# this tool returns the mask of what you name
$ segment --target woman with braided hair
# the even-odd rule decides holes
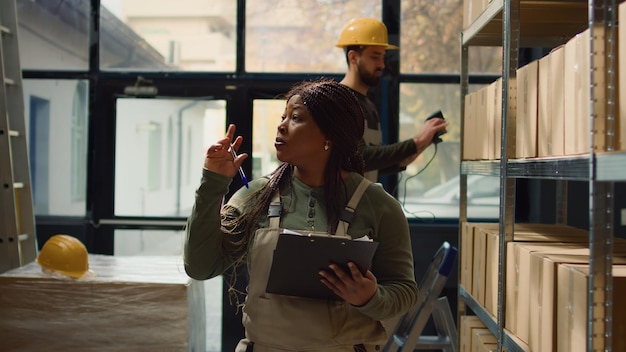
[[[236,351],[378,351],[388,338],[381,322],[404,313],[417,302],[417,286],[415,281],[408,224],[399,203],[380,186],[363,179],[363,158],[357,150],[364,128],[363,113],[353,92],[348,88],[332,80],[321,79],[297,84],[288,92],[285,110],[277,129],[275,144],[277,158],[283,163],[268,176],[251,181],[248,188],[240,188],[222,208],[221,201],[247,154],[242,154],[233,159],[230,148],[238,149],[242,141],[241,135],[235,138],[235,125],[229,126],[225,137],[208,148],[201,183],[196,192],[196,201],[187,225],[184,257],[186,273],[194,279],[205,280],[222,274],[229,268],[246,263],[249,270],[249,279],[243,311],[243,322],[247,336],[239,342]],[[379,244],[370,267],[363,276],[354,263],[349,263],[347,271],[332,262],[319,273],[321,282],[332,290],[339,300],[316,299],[267,293],[265,289],[277,237],[282,229],[304,232],[323,232],[334,235],[341,232],[342,212],[351,198],[357,194],[361,195],[344,236],[354,239],[366,236]],[[278,204],[279,212],[267,211]]]

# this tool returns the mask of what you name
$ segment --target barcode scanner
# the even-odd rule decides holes
[[[439,137],[447,132],[439,131],[438,130],[433,137],[432,143],[435,144],[442,142],[442,139]],[[432,114],[428,117],[427,117],[425,121],[427,121],[433,118],[440,118],[445,120],[445,119],[441,110],[438,110]]]

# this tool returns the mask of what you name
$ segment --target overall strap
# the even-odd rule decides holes
[[[359,202],[363,194],[367,188],[372,182],[365,178],[364,177],[357,187],[355,191],[350,200],[342,212],[339,223],[337,228],[336,235],[345,236],[347,235],[347,230],[350,224],[354,218],[355,213],[355,209]]]
[[[280,225],[280,219],[282,211],[282,204],[280,200],[280,196],[279,191],[276,191],[273,196],[272,200],[270,203],[268,210],[268,216],[270,223],[268,228],[273,228],[277,229]]]

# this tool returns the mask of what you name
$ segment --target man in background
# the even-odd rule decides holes
[[[382,134],[379,116],[376,105],[367,96],[367,92],[370,87],[378,86],[385,66],[384,61],[386,51],[399,48],[388,43],[387,27],[380,21],[372,18],[357,18],[347,23],[341,33],[336,46],[344,49],[348,66],[348,70],[340,83],[345,85],[354,90],[366,117],[365,132],[359,148],[363,155],[365,162],[365,175],[371,182],[377,182],[379,174],[391,174],[405,170],[407,165],[414,161],[420,153],[426,149],[433,141],[435,135],[445,133],[448,123],[442,118],[427,119],[420,133],[410,139],[396,143],[386,145],[382,145]]]

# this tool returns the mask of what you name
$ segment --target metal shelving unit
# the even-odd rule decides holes
[[[527,347],[504,328],[505,315],[506,249],[507,242],[513,241],[515,188],[515,178],[557,179],[557,223],[566,223],[566,205],[567,181],[589,182],[589,225],[590,271],[588,287],[587,351],[610,351],[612,347],[612,305],[613,201],[613,182],[626,181],[626,153],[614,151],[615,110],[615,41],[616,5],[615,0],[564,1],[492,0],[482,14],[461,33],[461,116],[464,117],[464,98],[468,93],[468,48],[474,46],[501,46],[503,50],[502,87],[502,120],[500,161],[463,161],[461,165],[460,190],[460,223],[467,221],[467,174],[499,176],[501,189],[500,232],[498,267],[498,307],[495,321],[460,284],[458,315],[464,315],[468,306],[498,338],[498,351],[527,351]],[[576,34],[587,29],[591,30],[590,111],[590,149],[588,154],[569,157],[514,160],[510,157],[515,155],[516,95],[516,78],[518,47],[553,47],[563,44]]]

